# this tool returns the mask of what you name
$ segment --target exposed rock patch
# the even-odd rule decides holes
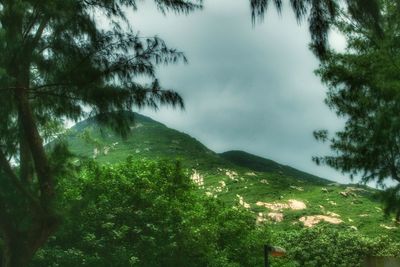
[[[390,230],[397,229],[397,227],[384,225],[385,224],[380,224],[380,227]]]
[[[258,201],[256,204],[258,206],[262,206],[267,208],[273,211],[282,211],[283,209],[302,210],[306,209],[307,208],[305,203],[301,201],[292,199],[287,201],[289,202],[287,203],[276,203],[278,202],[272,203]]]
[[[191,178],[191,179],[195,184],[201,188],[204,188],[204,178],[197,170],[193,169],[193,173],[190,178]]]
[[[340,215],[333,212],[328,211],[327,214],[329,216],[336,217],[340,217]]]
[[[295,186],[291,186],[289,187],[298,191],[303,191],[305,190],[301,187]]]
[[[333,224],[339,224],[343,222],[342,220],[336,217],[334,217],[323,215],[315,215],[313,216],[304,216],[299,219],[300,223],[301,221],[305,227],[312,227],[321,222],[322,221],[324,221]]]
[[[269,217],[272,221],[279,222],[283,221],[284,215],[283,217],[283,213],[277,212],[271,212],[269,213],[268,214],[268,219]]]
[[[235,195],[238,197],[239,201],[239,205],[240,205],[247,209],[251,209],[249,208],[251,207],[249,203],[245,202],[243,197],[239,195]]]
[[[290,209],[295,210],[303,210],[307,208],[305,203],[301,201],[292,199],[288,200],[288,201]]]

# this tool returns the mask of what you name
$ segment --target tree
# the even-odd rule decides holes
[[[387,212],[394,212],[398,221],[400,217],[400,84],[399,75],[400,57],[399,32],[400,22],[399,17],[400,1],[380,1],[382,17],[382,34],[378,36],[368,20],[357,20],[349,16],[347,12],[342,11],[335,23],[337,27],[344,35],[347,41],[346,51],[342,52],[330,51],[326,61],[321,63],[317,73],[328,86],[328,92],[326,100],[327,105],[340,117],[345,119],[344,129],[331,136],[324,130],[315,132],[315,137],[322,141],[328,141],[334,154],[322,157],[313,158],[316,162],[325,164],[352,176],[360,176],[363,182],[377,181],[382,187],[387,187],[388,179],[394,181],[396,185],[387,189],[383,194]]]
[[[98,119],[104,123],[108,122],[123,135],[129,131],[126,116],[118,116],[119,112],[137,107],[148,106],[155,108],[166,104],[183,108],[183,101],[177,93],[161,88],[155,76],[155,65],[186,61],[184,54],[174,49],[170,49],[159,37],[144,38],[135,33],[125,15],[125,10],[137,8],[135,0],[48,0],[1,0],[0,5],[0,145],[0,225],[3,253],[1,266],[26,266],[34,254],[56,230],[61,221],[53,205],[56,197],[57,176],[66,162],[67,148],[61,144],[53,147],[53,153],[45,149],[44,145],[55,132],[65,119],[77,120],[88,115],[99,114]],[[161,12],[173,11],[186,14],[201,7],[201,0],[154,0]],[[135,81],[138,76],[145,76],[152,80],[147,86]]]
[[[239,205],[229,206],[219,200],[199,192],[197,186],[192,182],[188,173],[181,168],[179,162],[135,160],[131,158],[118,164],[101,166],[93,162],[86,163],[78,176],[61,178],[60,180],[58,205],[65,207],[65,220],[57,234],[36,254],[31,266],[61,266],[66,267],[83,266],[109,267],[144,266],[184,266],[260,266],[262,262],[262,247],[268,240],[269,236],[265,228],[256,225],[254,215],[249,211]]]
[[[56,230],[60,220],[53,206],[56,195],[57,175],[66,168],[67,146],[60,144],[53,147],[53,152],[47,151],[44,146],[62,125],[65,119],[77,120],[89,115],[96,115],[101,122],[109,124],[124,136],[129,132],[127,117],[117,115],[136,106],[149,106],[154,108],[166,104],[183,108],[183,101],[176,92],[163,89],[156,80],[154,67],[158,64],[185,61],[184,55],[175,49],[171,49],[159,38],[144,38],[135,33],[125,14],[125,9],[137,9],[136,0],[0,0],[0,184],[0,226],[2,241],[4,266],[25,266],[35,253]],[[328,19],[335,14],[336,0],[319,1],[293,0],[292,5],[299,20],[309,14],[310,28],[317,51],[321,56],[327,37]],[[153,0],[161,12],[173,11],[187,14],[201,7],[202,0]],[[254,17],[262,17],[269,1],[265,0],[250,0]],[[152,80],[147,86],[136,81],[137,76],[146,76]],[[282,4],[280,0],[274,0],[279,11]]]
[[[338,15],[340,7],[346,5],[350,16],[357,20],[367,21],[377,33],[381,32],[380,22],[379,1],[377,0],[294,0],[290,0],[290,4],[299,24],[300,23],[307,18],[309,25],[309,29],[311,36],[311,41],[310,48],[318,58],[324,60],[328,49],[328,36],[332,22]],[[253,24],[258,19],[262,21],[269,5],[272,1],[279,13],[281,12],[283,5],[283,0],[250,0]]]

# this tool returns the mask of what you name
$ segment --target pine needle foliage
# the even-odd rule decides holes
[[[155,67],[161,64],[171,64],[187,61],[183,53],[170,47],[159,37],[141,37],[129,22],[126,11],[137,9],[137,0],[0,0],[0,216],[0,229],[2,240],[2,266],[26,266],[34,254],[56,230],[60,221],[53,204],[56,196],[57,176],[67,162],[67,146],[61,144],[53,147],[54,151],[46,151],[44,146],[60,129],[66,119],[77,121],[84,117],[96,115],[100,122],[107,123],[124,136],[129,133],[129,117],[118,115],[135,107],[150,107],[156,109],[161,105],[184,108],[182,98],[175,91],[163,88],[156,78]],[[202,7],[202,0],[153,0],[157,7],[163,13],[171,12],[187,14]],[[138,82],[140,77],[145,77],[147,84]]]
[[[332,136],[325,130],[315,132],[315,137],[319,140],[329,142],[333,154],[326,156],[313,158],[318,163],[325,164],[343,172],[348,173],[353,177],[361,177],[362,181],[366,183],[374,181],[386,189],[383,193],[383,200],[386,205],[386,212],[394,212],[398,220],[400,219],[400,153],[400,121],[398,115],[400,111],[399,51],[400,51],[398,30],[400,25],[399,15],[400,9],[400,2],[382,0],[380,6],[382,32],[377,32],[371,20],[363,17],[356,19],[350,15],[354,10],[342,11],[335,23],[337,27],[344,35],[347,41],[347,48],[344,52],[330,51],[328,59],[321,64],[317,73],[328,86],[328,91],[326,101],[327,105],[346,121],[343,129]]]
[[[263,21],[264,16],[268,9],[269,5],[273,4],[280,14],[285,3],[289,4],[293,11],[298,23],[300,23],[306,20],[309,25],[309,29],[311,36],[311,42],[310,46],[315,55],[321,59],[325,59],[328,48],[328,34],[334,20],[337,16],[341,7],[346,6],[354,19],[362,21],[368,21],[374,28],[376,32],[381,32],[379,5],[379,1],[375,0],[292,0],[288,1],[276,0],[250,0],[251,12],[253,24],[258,20]]]

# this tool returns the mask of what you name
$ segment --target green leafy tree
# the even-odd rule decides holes
[[[396,185],[389,188],[383,194],[386,205],[386,211],[395,213],[398,220],[400,219],[400,124],[399,116],[400,108],[400,82],[399,78],[400,68],[399,17],[400,3],[396,1],[381,1],[382,25],[383,34],[378,36],[368,20],[356,20],[350,17],[347,12],[343,11],[336,21],[336,26],[345,35],[347,42],[347,49],[343,52],[331,51],[326,61],[322,62],[317,72],[329,89],[326,100],[329,107],[345,120],[345,128],[331,137],[326,130],[315,132],[317,139],[324,141],[328,141],[334,154],[323,157],[316,157],[315,162],[326,164],[336,169],[354,176],[361,177],[363,182],[376,181],[384,187],[390,179]]]
[[[65,220],[57,233],[37,255],[33,262],[33,266],[113,266],[117,267],[136,266],[259,266],[262,262],[262,246],[268,238],[264,228],[256,227],[254,215],[240,206],[227,207],[216,199],[206,196],[192,184],[189,175],[185,174],[178,163],[147,161],[149,160],[135,161],[129,159],[116,165],[100,166],[92,162],[85,165],[79,175],[62,179],[59,184],[60,197],[58,205],[65,207]]]
[[[60,221],[53,204],[56,196],[56,178],[66,162],[66,145],[53,146],[54,154],[45,150],[44,144],[63,123],[64,119],[77,120],[88,115],[99,114],[98,119],[105,123],[110,122],[112,127],[122,134],[127,134],[129,129],[126,116],[119,116],[120,112],[137,107],[149,106],[155,108],[162,104],[183,107],[183,101],[177,93],[161,88],[155,76],[155,66],[187,60],[181,52],[170,48],[159,38],[143,38],[136,34],[125,15],[125,10],[137,8],[135,0],[48,0],[0,0],[0,181],[1,185],[0,198],[0,224],[3,252],[3,266],[26,266],[38,248],[42,246],[58,227]],[[201,7],[201,0],[154,0],[155,4],[163,12],[172,11],[185,14]],[[149,77],[149,84],[145,85],[137,82],[137,76]]]

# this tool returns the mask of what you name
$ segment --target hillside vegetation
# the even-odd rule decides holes
[[[133,116],[132,132],[127,138],[123,139],[110,130],[99,126],[93,118],[79,123],[70,129],[65,136],[75,156],[86,158],[92,158],[101,163],[115,163],[123,161],[129,156],[137,160],[144,159],[159,160],[164,159],[180,161],[202,194],[219,199],[229,205],[239,204],[254,214],[254,220],[260,223],[269,225],[277,231],[286,231],[290,229],[301,229],[314,226],[318,224],[328,224],[331,228],[342,229],[348,229],[373,237],[386,234],[399,239],[398,224],[394,222],[393,218],[385,217],[377,197],[377,191],[364,186],[339,184],[266,159],[241,151],[230,151],[219,154],[212,151],[191,136],[169,128],[162,124],[142,115],[127,112],[126,116]]]

